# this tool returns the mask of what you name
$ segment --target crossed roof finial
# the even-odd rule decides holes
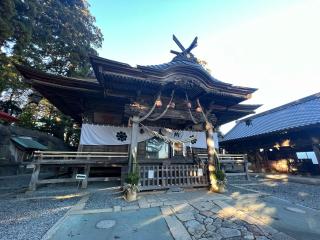
[[[174,57],[177,58],[187,58],[191,60],[190,58],[194,58],[193,54],[191,52],[197,45],[197,43],[198,37],[195,37],[195,38],[192,42],[188,48],[185,48],[173,33],[173,39],[174,41],[178,46],[181,50],[181,52],[176,51],[172,50],[170,52],[178,56]]]

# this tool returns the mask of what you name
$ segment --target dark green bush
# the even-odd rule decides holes
[[[226,174],[221,170],[220,169],[216,170],[216,174],[215,172],[216,178],[217,180],[223,182],[226,180]]]
[[[140,178],[138,173],[136,172],[131,172],[133,173],[129,173],[126,179],[126,183],[129,184],[134,185],[138,185],[139,183],[139,178]]]

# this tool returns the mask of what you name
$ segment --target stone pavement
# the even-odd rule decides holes
[[[71,214],[61,223],[59,227],[48,239],[57,240],[84,240],[91,239],[96,240],[117,239],[121,239],[125,240],[130,239],[146,239],[173,240],[173,239],[164,219],[161,216],[160,208],[152,208],[148,209],[141,209],[138,211],[133,210],[129,211],[113,212],[103,212],[87,214],[78,214],[75,212]]]
[[[89,197],[85,195],[81,201],[68,212],[64,218],[49,231],[43,239],[78,239],[78,240],[91,238],[98,239],[131,239],[135,240],[146,239],[204,240],[250,239],[254,240],[281,239],[294,239],[284,234],[269,226],[262,221],[253,217],[248,214],[233,207],[227,203],[230,197],[221,194],[209,193],[203,189],[176,193],[159,193],[147,194],[141,193],[139,199],[136,204],[131,204],[127,206],[113,206],[112,208],[96,209],[84,209]]]

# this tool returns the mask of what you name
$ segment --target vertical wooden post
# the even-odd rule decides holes
[[[244,154],[244,168],[246,175],[246,179],[249,180],[250,180],[248,169],[248,158],[247,154]]]
[[[320,150],[318,145],[314,144],[313,145],[313,150],[316,156],[318,162],[318,166],[320,169]]]
[[[216,169],[215,163],[216,153],[215,149],[213,136],[214,136],[213,132],[213,128],[212,124],[208,121],[205,122],[206,138],[207,145],[208,159],[208,165],[209,177],[211,186],[211,190],[215,191],[217,188],[216,179],[212,176],[214,173]]]
[[[36,189],[39,176],[40,170],[40,163],[39,163],[42,159],[42,153],[40,153],[39,157],[36,159],[35,164],[29,185],[29,190],[31,191],[35,191]]]
[[[122,166],[121,169],[121,186],[123,186],[125,182],[126,178],[128,174],[128,166]]]
[[[82,181],[81,189],[82,188],[84,189],[87,188],[89,175],[90,173],[90,164],[91,163],[87,163],[84,168],[84,173],[86,176],[87,177],[83,180]],[[88,153],[87,157],[87,161],[89,162],[90,160],[90,156]]]
[[[81,189],[82,188],[84,189],[87,188],[89,175],[90,171],[90,164],[86,164],[85,166],[84,173],[86,176],[87,177],[83,180],[82,181]]]
[[[78,174],[78,167],[72,167],[72,178],[75,179],[77,174]],[[83,150],[83,146],[84,145],[80,144],[78,146],[77,152],[82,152]],[[78,161],[79,157],[81,160],[81,157],[82,159],[81,154],[77,154],[76,158]]]
[[[264,166],[262,162],[263,158],[258,148],[255,152],[256,168],[255,172],[261,172],[259,173],[266,172],[262,169],[264,169]]]
[[[138,124],[139,117],[137,116],[133,116],[132,120],[132,124],[131,141],[130,148],[129,167],[129,172],[133,172],[136,170],[137,164],[137,149],[138,143],[137,139],[138,135],[138,130],[139,122]]]
[[[73,167],[72,170],[72,179],[75,179],[78,172],[78,168],[77,167]]]

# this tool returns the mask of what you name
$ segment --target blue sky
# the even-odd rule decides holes
[[[257,111],[260,112],[288,102],[320,91],[320,34],[319,30],[320,16],[320,1],[314,0],[233,0],[217,1],[211,0],[106,0],[90,0],[90,9],[103,33],[104,37],[103,47],[98,50],[100,56],[134,65],[157,64],[170,61],[174,55],[170,54],[171,49],[178,49],[172,39],[174,33],[184,45],[189,45],[195,36],[199,36],[198,47],[192,51],[198,58],[206,60],[214,76],[223,81],[236,85],[260,88],[247,103],[260,103],[265,105]],[[225,132],[234,124],[230,123],[221,129]]]

